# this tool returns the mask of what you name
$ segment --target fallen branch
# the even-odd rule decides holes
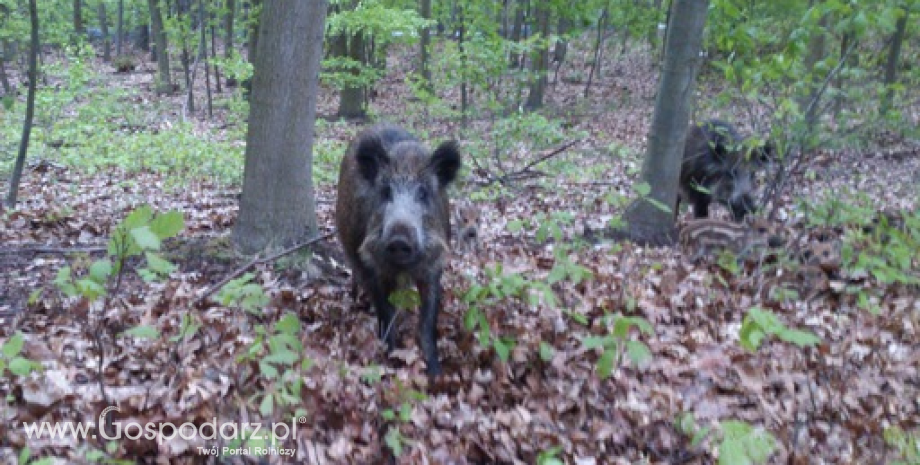
[[[513,176],[527,171],[539,164],[563,152],[581,141],[577,140],[572,140],[542,155],[535,160],[529,163],[519,170],[517,172],[511,173],[507,176]]]
[[[239,268],[203,293],[198,298],[195,303],[200,304],[215,292],[232,280],[238,277],[251,268],[257,265],[271,262],[277,259],[320,241],[328,238],[335,234],[334,230],[326,234],[319,236],[300,244],[292,246],[277,253],[264,258],[256,257],[246,264]]]
[[[107,246],[58,247],[53,246],[33,245],[26,245],[18,247],[0,248],[0,255],[13,255],[29,253],[67,254],[74,253],[84,253],[103,252],[107,250]]]

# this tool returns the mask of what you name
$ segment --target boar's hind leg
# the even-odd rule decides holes
[[[418,328],[418,338],[421,350],[426,361],[428,376],[435,376],[440,374],[441,370],[437,347],[437,323],[441,302],[441,272],[438,271],[416,282],[422,303]]]

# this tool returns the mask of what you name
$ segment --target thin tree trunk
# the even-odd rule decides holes
[[[111,62],[111,43],[107,21],[105,5],[105,1],[99,1],[98,8],[98,12],[100,27],[103,37],[103,58],[105,62]]]
[[[902,44],[903,43],[910,10],[905,8],[901,15],[898,19],[896,24],[896,28],[889,47],[885,69],[884,82],[885,87],[880,108],[881,114],[884,115],[890,111],[892,104],[892,87],[897,81],[897,75],[898,65]]]
[[[312,154],[316,104],[326,9],[326,2],[322,0],[273,0],[265,3],[253,78],[246,148],[244,178],[238,219],[233,230],[233,241],[242,253],[253,254],[267,249],[287,246],[317,232],[317,221],[312,180]]]
[[[7,207],[11,209],[15,208],[18,196],[18,192],[29,144],[32,125],[34,116],[35,98],[38,76],[38,54],[40,46],[39,37],[39,27],[36,0],[29,0],[30,32],[29,76],[29,81],[25,116],[22,135],[18,153],[10,180],[10,186],[6,202]]]
[[[431,32],[430,27],[424,27],[420,32],[420,65],[421,75],[424,82],[425,89],[430,91],[432,87],[431,74],[429,65],[429,52],[431,41]],[[422,18],[427,20],[431,19],[431,0],[420,0],[420,14]]]
[[[116,56],[123,56],[124,26],[124,0],[118,0],[116,34],[117,32],[116,41]]]
[[[163,26],[163,22],[158,0],[148,0],[148,4],[150,12],[150,21],[151,31],[154,36],[156,51],[156,58],[158,66],[158,71],[155,86],[157,93],[166,94],[171,93],[173,89],[170,74],[168,49],[166,32]]]
[[[75,36],[77,38],[81,38],[85,37],[85,30],[83,22],[82,11],[82,0],[73,0],[73,24]]]
[[[651,188],[648,196],[640,198],[628,207],[625,217],[630,237],[640,242],[663,244],[673,241],[674,206],[676,202],[678,182],[698,69],[701,60],[700,53],[709,0],[675,0],[664,64],[661,75],[641,180]]]
[[[204,66],[205,74],[205,81],[207,105],[208,114],[209,118],[213,118],[212,98],[210,74],[210,68],[207,61],[208,57],[207,52],[206,29],[206,14],[204,0],[199,0],[199,21],[200,37],[199,58]]]
[[[234,44],[234,24],[235,2],[234,0],[226,0],[225,5],[225,13],[223,18],[224,22],[224,56],[226,60],[230,60],[233,56]],[[226,78],[226,86],[231,87],[237,85],[236,79],[229,75]]]
[[[217,37],[217,30],[212,20],[212,24],[210,25],[211,51],[211,57],[217,57],[217,51],[216,47]],[[215,88],[216,93],[220,94],[222,91],[221,77],[219,68],[216,63],[213,63],[213,67]]]
[[[591,84],[592,85],[594,74],[600,74],[600,65],[604,39],[604,35],[609,15],[607,6],[605,5],[600,17],[598,25],[597,36],[593,56],[593,61],[591,66],[589,72],[583,95],[586,100],[589,97]]]
[[[366,115],[365,100],[365,86],[355,85],[348,85],[341,90],[338,112],[337,115],[343,118],[364,118]],[[361,64],[361,66],[368,66],[363,53],[364,47],[364,38],[363,33],[359,32],[350,35],[347,44],[348,57],[352,60]],[[356,75],[359,70],[352,70]]]
[[[4,95],[11,95],[13,91],[12,87],[9,81],[8,74],[5,67],[5,56],[0,56],[0,83],[2,86],[4,91]]]
[[[189,50],[188,38],[185,34],[181,34],[181,53],[180,57],[184,75],[186,88],[187,100],[186,104],[189,112],[194,114],[195,110],[193,79],[191,72],[191,58]],[[179,0],[177,6],[177,21],[181,24],[183,20],[183,13],[187,14],[190,31],[192,26],[192,18],[190,0]]]
[[[531,83],[527,100],[525,104],[525,109],[532,111],[543,107],[545,91],[547,84],[549,53],[549,28],[550,16],[549,5],[541,2],[536,8],[536,17],[538,29],[544,42],[538,49],[534,51],[531,63],[531,72],[537,76]]]
[[[260,18],[250,18],[249,40],[248,45],[248,59],[250,63],[255,63],[255,55],[257,52],[257,44],[259,36],[259,30]],[[249,14],[253,15],[257,13],[253,11],[258,9],[262,4],[262,0],[251,0],[252,7]]]
[[[461,69],[466,69],[468,65],[465,50],[465,13],[462,6],[458,6],[458,50],[460,54],[461,65]],[[461,125],[465,128],[467,124],[468,111],[469,105],[468,84],[465,76],[461,82]]]

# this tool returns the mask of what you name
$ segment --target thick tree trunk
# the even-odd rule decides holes
[[[903,43],[910,10],[905,8],[901,15],[897,21],[895,31],[890,44],[885,68],[884,83],[885,87],[880,108],[883,115],[890,111],[892,102],[892,86],[897,82],[897,71],[901,48]]]
[[[29,79],[26,108],[23,130],[19,148],[13,171],[11,175],[9,190],[6,202],[7,208],[15,208],[17,201],[19,187],[30,140],[30,135],[34,116],[35,98],[38,75],[38,52],[40,47],[39,36],[39,27],[36,0],[29,0],[30,30]]]
[[[549,55],[549,28],[550,16],[549,5],[543,0],[536,8],[536,13],[537,27],[541,35],[541,40],[545,41],[544,45],[534,52],[531,64],[531,71],[536,76],[530,84],[528,98],[525,104],[525,109],[532,111],[537,109],[542,108],[547,82]]]
[[[312,181],[312,151],[319,73],[322,51],[326,5],[325,0],[273,0],[265,3],[262,18],[265,26],[260,28],[251,97],[244,177],[239,218],[233,230],[234,242],[243,253],[252,254],[267,249],[289,245],[317,232],[317,222]]]
[[[150,17],[151,33],[153,34],[155,43],[158,68],[157,76],[155,80],[155,89],[158,93],[167,94],[173,92],[170,73],[168,48],[166,32],[163,25],[162,17],[159,5],[159,0],[148,0],[148,5],[150,12]]]
[[[111,43],[110,39],[105,6],[105,1],[100,1],[98,5],[98,13],[100,25],[100,29],[103,36],[103,58],[105,62],[111,61]]]
[[[674,211],[669,211],[676,203],[678,182],[697,73],[699,67],[703,33],[709,0],[675,0],[666,50],[664,65],[661,73],[659,87],[641,179],[651,187],[648,197],[640,198],[629,207],[625,215],[630,235],[634,240],[656,244],[668,243],[673,240]]]

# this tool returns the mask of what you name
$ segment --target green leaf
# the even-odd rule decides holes
[[[112,273],[112,265],[110,261],[106,259],[102,259],[92,263],[89,269],[89,277],[97,283],[104,284]]]
[[[18,355],[21,351],[24,345],[24,336],[18,331],[14,334],[5,342],[0,350],[5,358],[11,358]]]
[[[604,351],[597,361],[597,368],[598,376],[602,379],[608,378],[612,373],[617,351],[615,348],[611,347]]]
[[[399,457],[402,453],[402,439],[398,429],[391,427],[385,436],[385,441],[386,445],[390,448],[394,455],[394,456]]]
[[[786,342],[790,342],[799,346],[813,346],[820,343],[821,339],[812,333],[807,331],[791,329],[789,329],[779,333],[779,337]]]
[[[395,412],[391,409],[385,409],[381,412],[381,416],[384,420],[388,421],[392,421],[395,420],[396,416]]]
[[[499,338],[496,338],[493,342],[493,346],[497,354],[502,362],[507,362],[510,354],[511,345],[507,343]]]
[[[523,221],[519,220],[512,220],[507,223],[507,227],[510,233],[517,233],[523,229]]]
[[[26,376],[33,372],[36,367],[37,369],[37,364],[29,360],[22,357],[16,357],[12,358],[9,363],[9,371],[15,375],[20,376]]]
[[[539,345],[539,355],[541,359],[545,362],[551,361],[554,355],[554,351],[553,347],[549,344],[541,341]]]
[[[152,232],[148,226],[142,226],[131,230],[130,231],[131,236],[140,248],[144,250],[160,250],[161,242],[158,236]]]
[[[152,326],[148,326],[139,326],[135,327],[123,332],[122,334],[125,335],[136,337],[144,339],[154,339],[159,338],[160,334],[157,328]]]
[[[172,263],[162,258],[157,254],[147,251],[145,255],[147,262],[148,268],[159,276],[166,276],[174,272],[178,267]]]
[[[651,360],[652,356],[651,352],[645,344],[639,341],[626,341],[626,349],[628,357],[633,364],[637,366],[643,366]]]
[[[275,325],[275,330],[281,333],[291,335],[298,335],[301,330],[300,320],[297,316],[291,313],[286,313]]]
[[[290,351],[284,351],[282,352],[272,353],[263,359],[264,362],[287,365],[291,365],[298,360],[298,354]]]
[[[28,459],[29,459],[31,455],[31,451],[28,447],[24,447],[20,452],[18,459],[19,464],[20,464],[24,465],[28,463]]]
[[[609,336],[587,336],[582,339],[582,343],[584,348],[588,350],[596,349],[600,348],[604,348],[613,343],[613,339]]]
[[[651,187],[649,183],[645,182],[642,182],[635,185],[634,184],[634,188],[637,193],[640,197],[647,197],[651,191]]]
[[[162,240],[176,236],[184,227],[183,215],[177,211],[170,211],[156,216],[151,222],[149,226],[150,230]]]
[[[260,404],[259,410],[262,415],[266,417],[271,416],[273,412],[274,406],[273,399],[271,395],[265,395],[262,400]]]
[[[408,403],[405,402],[400,405],[399,417],[402,422],[408,422],[411,420],[412,406]]]
[[[276,367],[270,363],[264,361],[260,361],[259,365],[262,375],[270,379],[276,379],[279,373]]]

